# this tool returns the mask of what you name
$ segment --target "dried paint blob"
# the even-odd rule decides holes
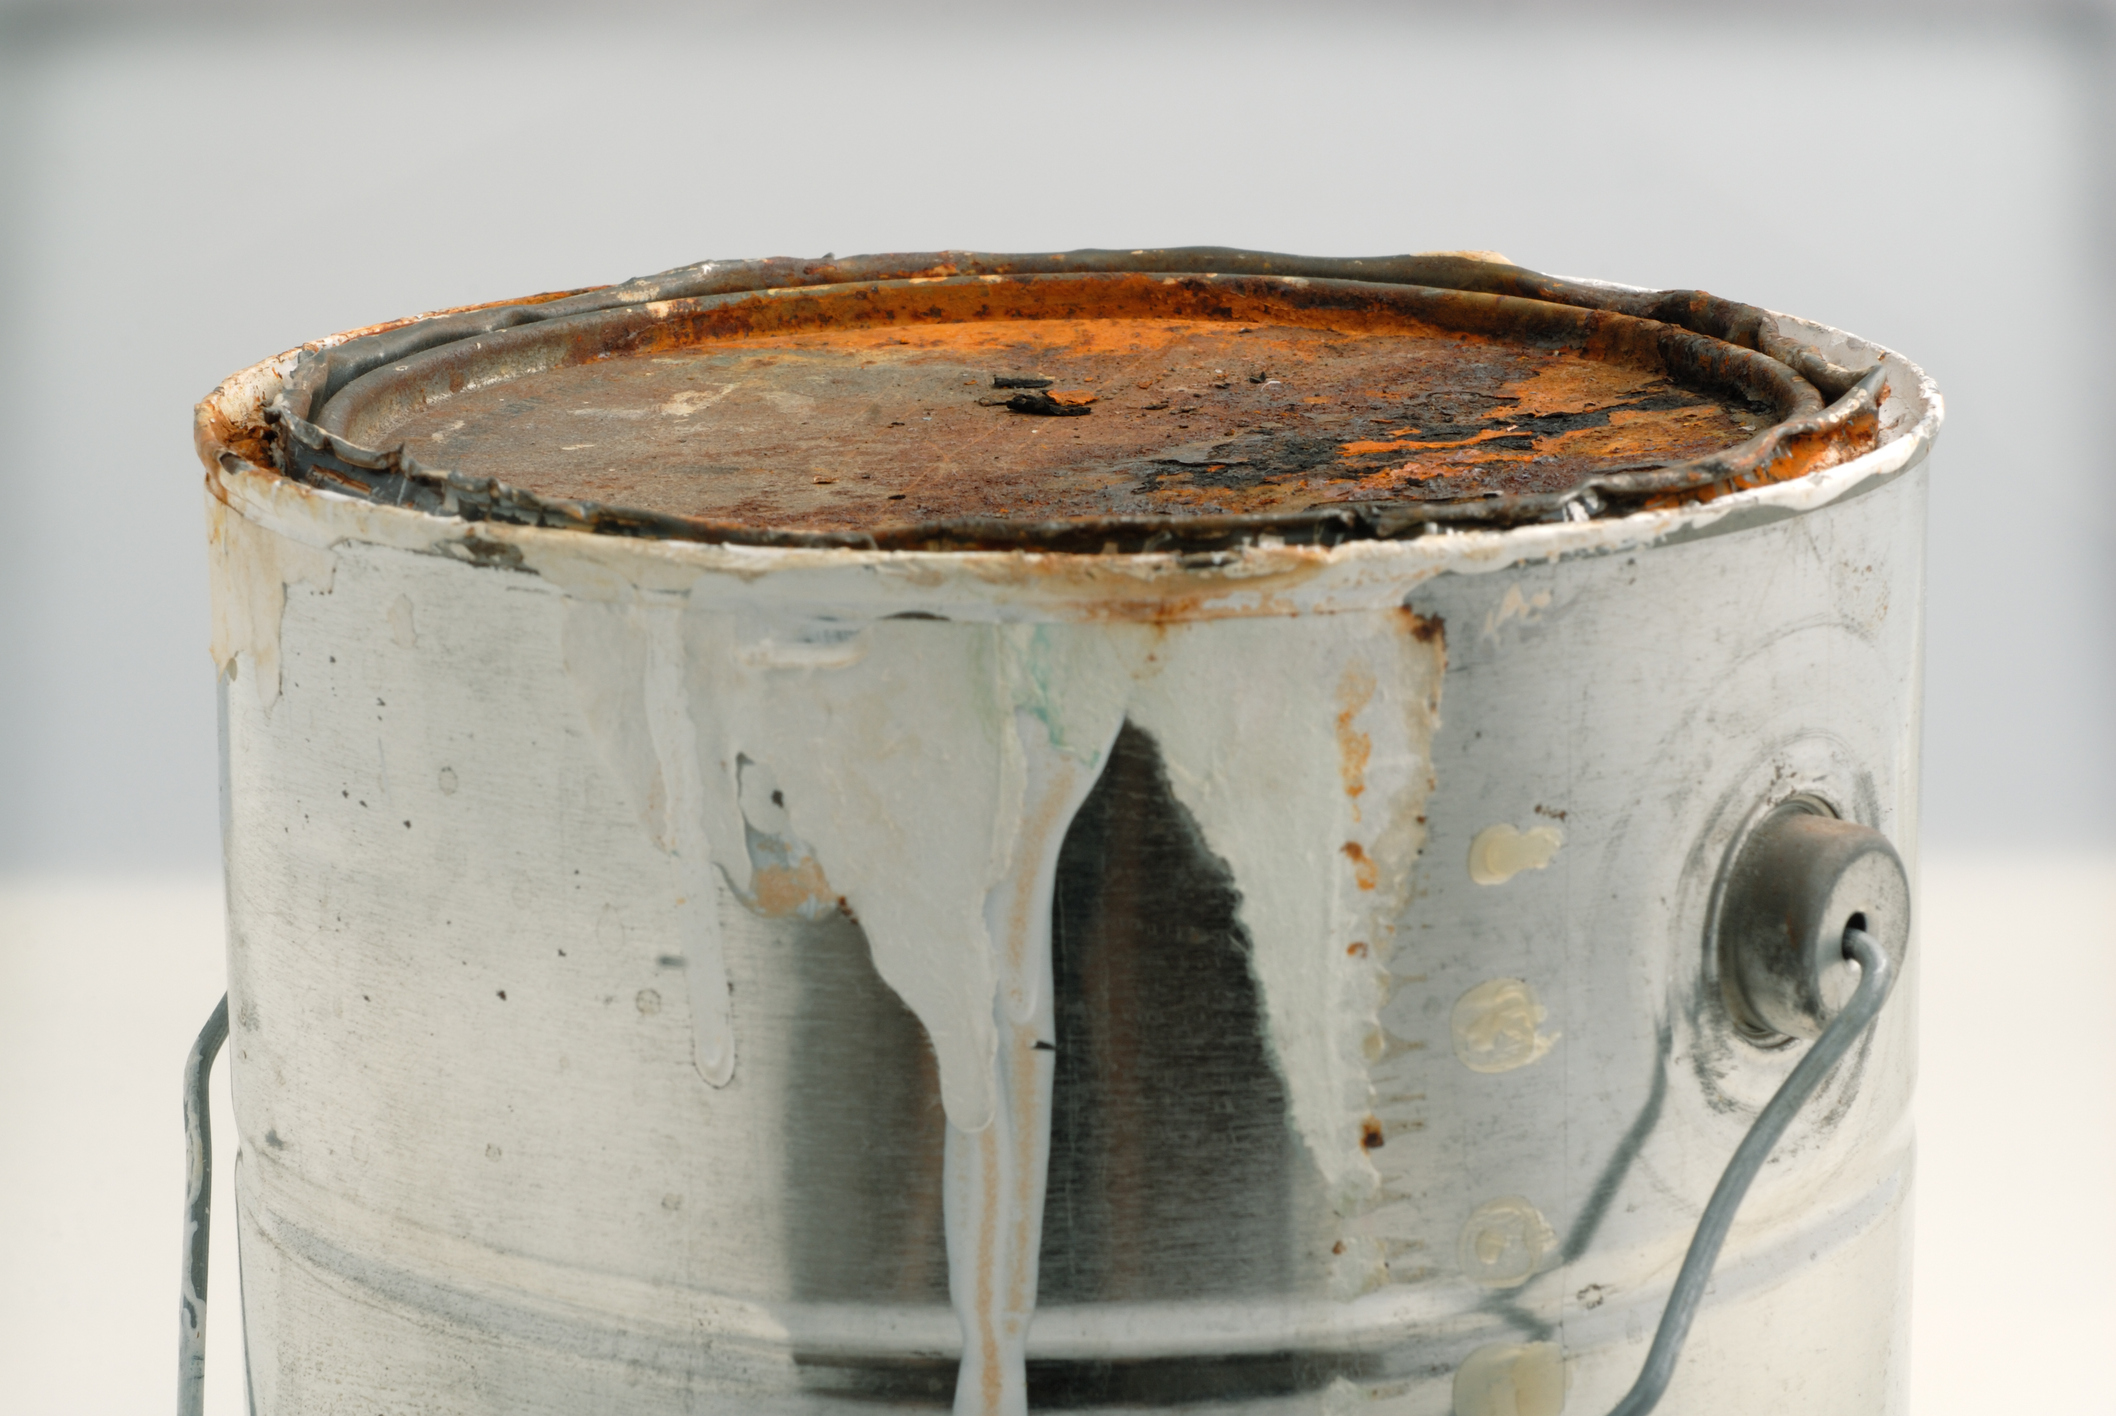
[[[320,593],[330,592],[338,561],[332,551],[303,544],[232,512],[217,497],[207,497],[212,618],[211,655],[229,679],[237,678],[237,655],[247,653],[251,661],[250,677],[261,708],[268,717],[281,692],[280,627],[289,588],[298,584]]]
[[[1458,1258],[1465,1276],[1490,1290],[1516,1288],[1533,1276],[1556,1244],[1556,1235],[1537,1209],[1525,1198],[1510,1196],[1486,1202],[1473,1211],[1466,1222],[1458,1242]]]
[[[1482,1073],[1500,1073],[1528,1065],[1545,1056],[1562,1034],[1541,1031],[1549,1013],[1526,982],[1512,977],[1486,981],[1467,991],[1455,1004],[1451,1019],[1452,1040],[1457,1057],[1470,1070]]]
[[[1525,870],[1542,869],[1555,857],[1563,842],[1562,833],[1556,827],[1540,826],[1523,832],[1508,824],[1503,823],[1486,828],[1473,839],[1469,856],[1469,871],[1476,884],[1500,885]]]
[[[1453,1416],[1558,1416],[1564,1406],[1566,1375],[1562,1352],[1556,1343],[1492,1344],[1475,1349],[1456,1371],[1453,1386]]]

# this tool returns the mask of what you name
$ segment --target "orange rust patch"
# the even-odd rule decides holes
[[[1365,440],[1348,442],[1340,445],[1341,456],[1351,457],[1408,450],[1449,449],[1473,446],[1478,443],[1509,436],[1508,428],[1497,428],[1480,431],[1466,439],[1435,441],[1420,441],[1413,439],[1382,441]]]
[[[824,908],[836,908],[840,903],[832,891],[819,865],[813,857],[805,857],[793,867],[769,866],[753,871],[751,889],[751,905],[760,913],[770,917],[784,917],[807,911],[813,914]]]
[[[1370,891],[1376,888],[1378,881],[1378,867],[1358,842],[1347,842],[1339,849],[1353,865],[1355,883],[1360,890]]]
[[[1569,351],[1562,351],[1527,377],[1512,384],[1507,391],[1516,401],[1509,410],[1516,414],[1538,416],[1543,415],[1581,413],[1608,406],[1609,392],[1606,381],[1599,375],[1597,361]]]
[[[1354,820],[1360,819],[1357,800],[1365,790],[1364,774],[1371,756],[1371,740],[1369,735],[1353,728],[1354,721],[1372,700],[1377,688],[1373,674],[1362,665],[1354,664],[1346,669],[1338,688],[1339,711],[1336,718],[1336,733],[1340,762],[1340,771],[1345,794],[1354,800]]]
[[[261,426],[239,425],[228,417],[211,397],[197,405],[194,417],[194,443],[197,454],[203,463],[216,467],[221,452],[232,453],[253,466],[268,467],[273,465],[267,430]]]
[[[1406,629],[1419,643],[1445,643],[1445,618],[1436,614],[1428,616],[1421,615],[1406,606],[1398,608],[1397,612],[1404,621]]]
[[[1786,481],[1848,461],[1879,446],[1879,421],[1875,408],[1859,409],[1840,439],[1820,430],[1786,438],[1781,455],[1756,470],[1708,487],[1650,498],[1643,504],[1650,509],[1667,509],[1688,503],[1709,502],[1729,494]],[[1885,386],[1880,398],[1888,396]]]
[[[1764,422],[1743,402],[1674,386],[1638,327],[1603,329],[1574,349],[1517,337],[1441,329],[1388,308],[1305,308],[1289,297],[1141,276],[1097,282],[1091,291],[981,283],[787,292],[675,314],[535,372],[493,381],[451,372],[421,397],[346,413],[345,433],[371,447],[405,446],[424,466],[497,479],[536,495],[751,525],[843,532],[974,515],[1025,519],[1292,512],[1348,501],[1562,491],[1604,467],[1687,458],[1740,443]],[[987,403],[993,374],[1026,370],[1054,380],[1053,400],[1092,414],[1062,419],[1025,416]]]
[[[1004,1372],[1001,1364],[993,1304],[995,1289],[993,1268],[997,1260],[996,1227],[998,1220],[1000,1182],[996,1134],[1000,1127],[990,1124],[978,1136],[983,1183],[977,1243],[975,1293],[982,1372],[981,1392],[985,1412],[998,1416]]]
[[[1041,1128],[1034,1124],[1020,1124],[1014,1130],[1014,1168],[1015,1190],[1011,1221],[1008,1290],[1005,1307],[1008,1314],[1025,1314],[1033,1308],[1033,1296],[1027,1289],[1029,1265],[1041,1227],[1035,1220],[1034,1191],[1039,1175],[1035,1160]],[[1048,1104],[1038,1078],[1038,1068],[1032,1064],[1037,1038],[1034,1027],[1016,1026],[1014,1040],[1017,1060],[1013,1069],[1013,1115],[1023,1119],[1036,1117]]]

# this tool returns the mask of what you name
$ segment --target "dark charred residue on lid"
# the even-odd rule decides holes
[[[1436,525],[1582,518],[1781,480],[1858,455],[1878,442],[1879,374],[1840,369],[1784,337],[1765,314],[1694,292],[1606,292],[1490,263],[1435,256],[1346,263],[1208,251],[1025,257],[869,257],[841,263],[733,262],[538,305],[444,317],[315,354],[294,372],[273,429],[232,446],[268,444],[275,465],[296,478],[442,514],[639,535],[777,544],[1210,550],[1270,535],[1294,542],[1412,534]],[[1235,273],[1182,270],[1208,260]]]

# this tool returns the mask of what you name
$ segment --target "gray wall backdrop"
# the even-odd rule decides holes
[[[1712,291],[1826,320],[1900,348],[1934,372],[1950,402],[1932,499],[1925,827],[1934,847],[2047,849],[2116,844],[2106,801],[2116,780],[2116,590],[2107,543],[2106,347],[2111,27],[2097,6],[1228,5],[384,8],[334,18],[328,6],[40,6],[0,12],[0,875],[211,871],[217,859],[215,738],[198,469],[190,453],[189,406],[226,373],[310,336],[426,308],[618,279],[710,256],[1209,243],[1334,255],[1475,246],[1555,272]]]

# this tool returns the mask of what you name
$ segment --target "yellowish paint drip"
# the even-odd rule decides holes
[[[1556,1343],[1491,1344],[1475,1349],[1456,1371],[1453,1386],[1453,1416],[1558,1416],[1565,1404],[1566,1372],[1562,1351]]]
[[[1457,1058],[1470,1070],[1482,1073],[1501,1073],[1532,1064],[1549,1052],[1562,1034],[1541,1031],[1549,1013],[1528,983],[1515,977],[1488,980],[1462,994],[1451,1013],[1451,1035]]]
[[[1543,869],[1555,857],[1563,843],[1562,833],[1554,826],[1539,826],[1523,832],[1509,824],[1501,823],[1484,829],[1473,839],[1469,856],[1469,871],[1474,882],[1485,885],[1502,884],[1523,871]]]
[[[1535,1274],[1558,1243],[1554,1231],[1534,1205],[1520,1196],[1508,1196],[1479,1205],[1466,1220],[1458,1242],[1458,1260],[1465,1276],[1482,1287],[1497,1290],[1519,1287]]]
[[[206,499],[211,617],[210,651],[218,672],[237,679],[237,658],[245,655],[250,659],[249,674],[262,709],[269,715],[281,692],[281,628],[288,585],[304,584],[328,593],[335,573],[335,556],[327,549],[307,545],[266,529],[210,495]]]

